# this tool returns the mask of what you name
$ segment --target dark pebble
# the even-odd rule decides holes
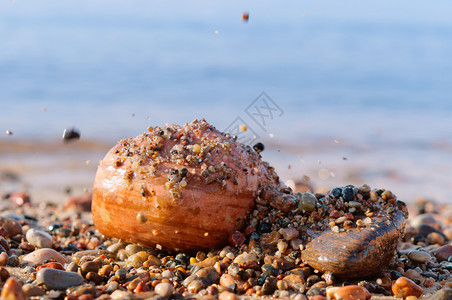
[[[306,282],[307,286],[311,286],[316,283],[320,281],[320,277],[316,275],[313,275],[309,276],[306,280]]]
[[[263,273],[261,277],[258,279],[257,284],[261,286],[263,285],[267,277],[270,276],[268,273]]]
[[[331,194],[334,198],[338,198],[337,199],[341,197],[342,193],[342,188],[338,187],[334,188],[332,191],[331,189]]]
[[[99,265],[96,263],[92,261],[88,261],[88,262],[83,263],[80,268],[81,272],[81,274],[85,277],[89,272],[93,272],[97,273],[99,269]]]
[[[268,276],[267,278],[262,286],[262,292],[263,294],[268,295],[273,294],[273,293],[277,288],[277,281],[275,277]]]
[[[263,143],[259,142],[257,143],[253,146],[253,148],[254,150],[259,153],[263,151],[265,148]]]
[[[260,226],[259,227],[259,231],[262,233],[267,233],[271,232],[272,228],[271,230],[271,223],[267,222],[261,222]]]
[[[13,254],[9,258],[9,266],[14,267],[20,266],[19,265],[19,258],[18,256]]]
[[[112,293],[119,288],[119,284],[116,282],[111,282],[108,286],[106,290],[106,292],[110,294]]]
[[[250,236],[250,241],[259,241],[260,237],[260,234],[256,232],[252,232]]]
[[[342,196],[345,201],[349,201],[354,199],[355,196],[353,187],[347,186],[342,191]]]
[[[186,266],[187,266],[189,262],[189,258],[187,254],[183,253],[180,253],[176,255],[175,260],[179,261],[181,265]]]
[[[276,268],[269,264],[264,264],[261,268],[263,273],[268,273],[268,275],[274,276],[278,276],[280,274],[280,270],[276,269]]]
[[[231,285],[227,287],[230,292],[235,293],[237,292],[237,285],[238,284],[235,283],[231,284]]]
[[[397,278],[404,276],[401,273],[394,270],[393,269],[390,273],[391,275],[391,279],[394,280],[399,279]]]
[[[423,236],[425,238],[431,233],[437,233],[441,235],[446,241],[447,239],[447,238],[442,231],[439,230],[432,226],[425,224],[421,224],[418,229],[419,235]]]
[[[444,266],[447,270],[452,271],[452,262],[448,262],[444,264]]]
[[[125,280],[127,276],[127,273],[125,269],[118,269],[115,273],[116,278],[121,282]]]
[[[306,295],[306,296],[310,298],[311,297],[312,297],[316,295],[323,295],[322,291],[320,291],[322,290],[315,287],[310,288],[307,292]]]
[[[65,129],[62,137],[64,141],[69,141],[81,139],[80,138],[81,135],[79,130],[73,127],[70,129]]]
[[[208,287],[207,288],[206,290],[209,295],[217,295],[219,293],[218,288],[212,285]]]
[[[54,231],[57,236],[64,237],[68,237],[72,234],[72,230],[71,230],[67,228],[56,228],[58,229],[54,229],[56,230]]]
[[[69,255],[76,252],[80,251],[75,245],[71,244],[70,245],[63,247],[61,250],[62,253],[65,254]]]
[[[0,279],[3,283],[4,282],[8,279],[10,275],[8,270],[6,268],[2,267],[0,267]]]

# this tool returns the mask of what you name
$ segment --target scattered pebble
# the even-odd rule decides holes
[[[447,261],[452,255],[452,244],[447,244],[431,251],[430,253],[434,256],[435,256],[438,262]]]
[[[24,293],[22,290],[22,284],[14,277],[9,277],[6,281],[1,292],[1,299],[4,300],[25,300],[26,298]]]
[[[60,270],[47,268],[43,268],[37,272],[36,277],[36,285],[43,285],[46,289],[51,290],[64,290],[72,286],[77,286],[82,284],[84,280],[82,276],[77,273],[72,272],[68,272]]]
[[[62,136],[63,140],[64,141],[66,142],[80,139],[80,137],[81,135],[79,130],[74,127],[73,127],[69,129],[65,129]]]
[[[42,296],[45,294],[45,291],[39,287],[36,286],[29,283],[22,285],[22,289],[24,293],[27,298],[33,297],[37,297]]]
[[[344,300],[366,300],[372,297],[371,296],[371,295],[367,289],[361,286],[355,285],[346,285],[348,286],[340,287],[335,287],[327,289],[326,295],[327,294],[327,299]]]
[[[52,238],[48,233],[38,230],[32,228],[27,231],[26,236],[27,241],[32,245],[38,248],[51,248],[52,246]]]
[[[172,284],[163,282],[158,284],[155,287],[155,292],[159,295],[163,297],[170,297],[174,292],[174,288]]]
[[[426,252],[418,250],[413,250],[408,253],[408,257],[413,261],[420,263],[424,263],[428,261],[431,261],[432,259],[431,255]]]
[[[30,263],[34,265],[38,265],[43,263],[44,261],[53,260],[60,263],[64,264],[68,262],[67,261],[61,254],[56,251],[52,249],[46,248],[42,248],[44,249],[39,249],[34,251],[23,257],[22,261],[28,263]]]
[[[392,285],[392,290],[393,294],[397,297],[405,298],[409,296],[421,297],[422,293],[423,293],[423,289],[418,285],[409,279],[405,277],[399,277]]]
[[[7,236],[12,237],[22,233],[22,228],[21,226],[16,220],[2,217],[0,217],[0,227],[3,227],[5,230],[6,228]]]

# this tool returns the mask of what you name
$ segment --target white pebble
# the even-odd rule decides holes
[[[157,284],[155,287],[155,292],[159,295],[163,297],[168,297],[174,294],[174,288],[172,284],[164,282],[161,283]]]
[[[52,246],[53,241],[51,236],[45,232],[39,230],[33,229],[29,229],[26,234],[26,238],[29,243],[34,246],[38,248],[51,248]]]

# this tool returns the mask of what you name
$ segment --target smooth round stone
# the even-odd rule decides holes
[[[1,293],[1,299],[6,300],[24,300],[27,298],[26,297],[22,289],[22,284],[14,277],[9,277],[4,285],[2,290]]]
[[[51,248],[53,241],[51,236],[45,232],[39,230],[33,229],[29,229],[26,234],[26,238],[29,243],[38,248]]]
[[[294,290],[298,290],[302,289],[305,282],[304,278],[300,275],[294,274],[290,274],[286,276],[285,276],[283,280],[286,282],[287,282],[288,286],[289,287]]]
[[[246,253],[245,251],[245,253],[238,255],[234,260],[235,263],[241,264],[245,263],[249,261],[257,261],[257,257],[256,254],[252,253]]]
[[[147,247],[142,246],[135,244],[130,244],[125,247],[125,254],[126,252],[127,256],[131,256],[137,253],[142,251],[146,251],[146,252],[150,249]]]
[[[193,280],[187,287],[188,292],[195,294],[197,293],[205,287],[202,281],[200,280]]]
[[[236,287],[236,291],[240,293],[244,293],[245,291],[245,282],[236,276],[230,275],[232,274],[228,274],[224,273],[220,278],[220,280],[219,282],[220,286],[227,287],[235,286]],[[275,290],[276,288],[276,282],[275,284]]]
[[[79,274],[74,272],[68,272],[60,270],[47,268],[43,268],[37,272],[36,277],[36,285],[43,285],[46,289],[51,290],[64,290],[69,287],[81,285],[84,281],[83,277]]]
[[[422,277],[416,270],[412,269],[408,269],[405,273],[404,276],[410,279],[422,278]]]
[[[7,265],[9,261],[9,257],[7,253],[6,252],[2,252],[1,254],[0,252],[0,266],[5,266]]]
[[[68,272],[77,272],[79,267],[77,264],[78,263],[72,262],[67,265],[65,270]]]
[[[158,284],[155,287],[155,292],[159,295],[163,297],[167,297],[171,296],[174,292],[174,288],[172,284],[163,282]]]
[[[278,290],[287,290],[289,286],[287,281],[283,280],[278,280],[277,285]]]
[[[302,194],[298,207],[300,211],[311,212],[315,209],[317,203],[317,199],[314,194],[313,194],[309,192],[306,192]]]
[[[431,251],[431,254],[435,256],[438,261],[438,262],[447,261],[450,256],[452,256],[452,245],[450,244],[448,244]]]
[[[194,274],[196,278],[196,279],[200,279],[206,286],[208,286],[216,282],[219,277],[220,277],[218,273],[214,267],[207,267],[199,270]]]
[[[408,258],[413,261],[420,263],[424,263],[428,261],[432,260],[432,259],[431,255],[426,252],[418,250],[413,250],[408,253]]]
[[[298,237],[299,233],[300,232],[296,229],[292,227],[288,227],[281,230],[281,235],[282,233],[283,237],[286,241],[290,241]]]
[[[42,248],[44,249],[39,249],[34,251],[23,257],[23,262],[30,263],[36,265],[42,264],[42,262],[48,260],[52,260],[52,259],[59,263],[64,264],[68,262],[63,256],[56,251],[52,249],[46,248]]]
[[[92,261],[88,261],[88,262],[83,263],[80,268],[80,270],[83,276],[86,276],[87,273],[92,272],[97,273],[99,269],[99,265],[96,262]]]
[[[125,249],[126,245],[126,244],[119,242],[114,244],[113,244],[108,247],[107,250],[109,252],[115,254],[117,254],[119,250]]]
[[[431,244],[436,244],[443,245],[445,241],[444,237],[438,233],[434,232],[433,232],[429,234],[428,234],[426,239],[427,239],[428,244],[433,245]]]
[[[173,278],[175,276],[174,272],[173,272],[170,270],[166,270],[161,273],[161,274],[163,278]]]
[[[405,298],[409,296],[412,296],[419,297],[423,294],[423,289],[415,283],[409,279],[405,277],[399,277],[392,285],[392,289],[393,293],[396,297]]]
[[[329,288],[327,291],[327,295],[328,299],[343,300],[351,300],[360,299],[365,300],[371,298],[371,295],[366,288],[356,285],[347,285],[349,286],[337,287]]]
[[[133,294],[131,292],[127,291],[120,290],[116,290],[110,295],[111,299],[120,299],[129,298],[130,300],[130,296]]]
[[[360,202],[354,201],[349,201],[349,207],[351,207],[358,208],[362,206]]]
[[[231,292],[227,291],[224,291],[219,294],[218,300],[236,300],[240,299],[237,295]]]

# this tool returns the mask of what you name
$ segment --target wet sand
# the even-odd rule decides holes
[[[410,203],[422,198],[441,203],[451,203],[449,196],[449,188],[452,184],[451,163],[448,159],[452,152],[448,145],[432,145],[430,150],[410,150],[405,153],[396,145],[384,149],[364,143],[358,146],[349,144],[346,140],[323,139],[304,140],[302,145],[291,143],[277,143],[273,140],[264,141],[266,148],[262,154],[264,160],[270,162],[282,179],[290,186],[298,182],[308,183],[314,191],[327,191],[337,186],[369,184],[371,186],[389,189],[395,193],[400,200]],[[28,140],[2,139],[0,143],[0,192],[5,193],[24,191],[30,193],[36,201],[62,203],[69,195],[78,195],[90,192],[98,163],[117,141],[101,142],[83,140],[66,143],[59,141],[49,142]]]

